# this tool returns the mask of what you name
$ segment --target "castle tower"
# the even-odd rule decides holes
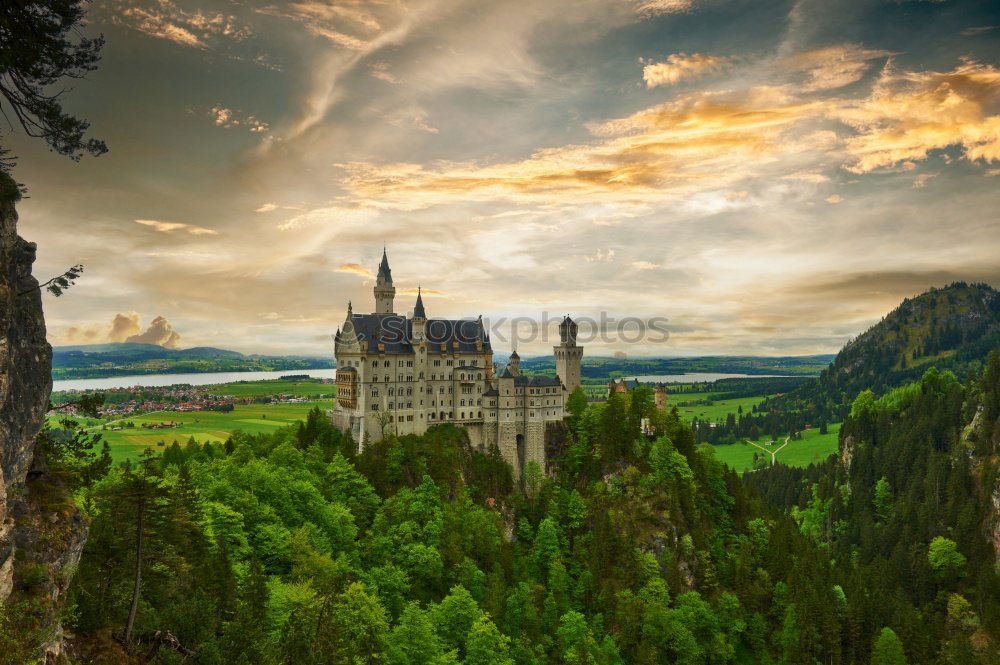
[[[394,314],[393,303],[395,292],[385,249],[384,247],[383,256],[379,268],[374,292],[376,307],[375,314]]]
[[[667,409],[668,393],[666,384],[662,383],[658,383],[655,388],[654,398],[655,400],[655,408],[658,410],[663,411]]]
[[[422,298],[421,288],[418,285],[418,294],[411,319],[412,323],[412,328],[413,342],[424,342],[426,323],[427,319]]]
[[[512,375],[516,377],[520,375],[520,360],[519,356],[515,350],[513,350],[510,356],[508,367]]]
[[[554,352],[557,376],[561,379],[564,386],[571,392],[581,385],[581,364],[583,352],[583,347],[577,345],[576,341],[578,329],[577,324],[567,314],[559,325],[561,343],[554,347]]]

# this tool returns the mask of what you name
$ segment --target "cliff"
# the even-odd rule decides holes
[[[86,540],[86,526],[62,482],[46,473],[44,461],[36,455],[35,442],[46,412],[51,385],[51,346],[47,343],[40,288],[31,271],[36,246],[17,236],[17,189],[8,177],[0,173],[0,605],[16,607],[6,625],[16,640],[19,636],[27,652],[53,657],[61,648],[61,630],[58,621],[63,596]]]

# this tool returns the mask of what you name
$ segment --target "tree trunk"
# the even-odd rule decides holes
[[[143,529],[144,507],[144,499],[140,498],[137,504],[136,556],[134,584],[131,604],[124,636],[124,641],[126,645],[130,644],[139,602],[141,583],[142,545]]]

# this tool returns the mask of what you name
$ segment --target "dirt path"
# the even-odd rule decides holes
[[[772,450],[757,444],[751,441],[746,442],[771,455],[771,462],[772,466],[776,464],[776,454],[789,444],[790,437],[785,437],[783,444],[777,448]],[[770,443],[773,444],[774,440]]]

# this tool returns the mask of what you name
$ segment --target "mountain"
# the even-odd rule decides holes
[[[804,411],[818,417],[842,419],[855,396],[866,388],[880,395],[889,389],[917,379],[931,366],[952,371],[962,379],[968,371],[978,371],[991,349],[1000,346],[1000,292],[987,284],[971,284],[957,282],[940,289],[933,288],[914,298],[905,300],[878,323],[846,345],[815,381],[810,381],[784,395],[768,400],[766,408],[773,411]]]
[[[245,355],[239,352],[211,347],[194,347],[187,349],[171,349],[149,344],[125,343],[102,344],[53,347],[52,377],[56,379],[94,378],[140,374],[159,374],[231,371],[271,371],[333,368],[333,357]]]

